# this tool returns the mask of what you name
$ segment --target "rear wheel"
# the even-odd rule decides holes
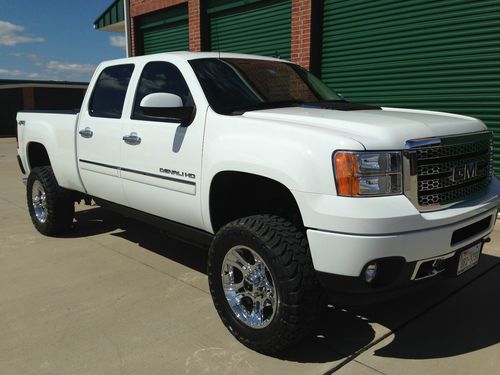
[[[27,185],[27,199],[28,207],[32,222],[37,230],[44,235],[53,235],[62,233],[66,231],[71,227],[74,216],[74,202],[69,191],[59,186],[50,166],[39,167],[33,168],[28,178]]]
[[[271,215],[258,215],[237,220],[226,225],[217,234],[210,249],[208,271],[210,289],[215,306],[223,322],[232,334],[246,346],[263,353],[274,353],[294,344],[310,334],[320,314],[322,303],[322,290],[316,279],[307,243],[304,234],[283,218]]]

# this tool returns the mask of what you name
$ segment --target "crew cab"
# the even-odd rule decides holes
[[[409,109],[385,108],[348,102],[303,68],[281,59],[239,54],[174,52],[102,62],[96,69],[79,112],[19,112],[18,117],[18,157],[22,172],[27,176],[27,203],[33,224],[41,234],[54,235],[72,229],[75,202],[92,202],[159,226],[176,236],[208,247],[208,280],[214,304],[224,324],[240,342],[258,351],[268,353],[284,349],[311,333],[324,302],[325,292],[346,293],[358,296],[421,283],[425,279],[444,276],[459,276],[479,262],[482,247],[495,225],[500,187],[492,168],[492,135],[480,120],[462,115]]]

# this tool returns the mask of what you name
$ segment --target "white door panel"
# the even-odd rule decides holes
[[[121,169],[121,175],[122,179],[137,182],[154,187],[185,193],[191,195],[196,195],[196,183],[194,182],[177,179],[170,178],[156,174],[151,174],[128,169]]]
[[[104,68],[100,73],[96,81],[90,85],[95,88],[90,97],[88,106],[86,101],[80,115],[77,132],[78,162],[81,178],[88,194],[103,199],[120,204],[126,203],[123,187],[120,177],[121,149],[123,129],[121,119],[126,93],[134,67],[132,64],[123,64]]]
[[[198,192],[198,185],[200,180],[203,127],[203,119],[197,119],[188,127],[183,127],[178,124],[163,122],[136,120],[125,120],[124,125],[124,134],[136,133],[142,139],[139,145],[129,145],[122,141],[121,152],[122,156],[121,175],[127,201],[130,207],[172,220],[198,227],[203,227],[200,212],[200,198]]]
[[[134,96],[130,95],[128,119],[123,119],[121,150],[121,178],[127,203],[129,207],[184,224],[199,228],[204,228],[201,212],[200,191],[202,151],[206,109],[197,108],[195,119],[187,126],[183,126],[179,123],[162,121],[147,116],[140,107],[142,99],[152,93],[166,93],[178,95],[185,107],[193,107],[194,103],[188,86],[181,72],[177,66],[166,61],[153,61],[146,64],[141,72],[137,71],[133,78],[133,85],[138,88]]]
[[[82,180],[86,190],[90,195],[124,205],[125,199],[119,173],[121,139],[122,129],[121,124],[119,119],[108,119],[91,117],[84,113],[79,124],[79,130],[89,127],[93,132],[92,138],[85,138],[78,134],[78,161]]]

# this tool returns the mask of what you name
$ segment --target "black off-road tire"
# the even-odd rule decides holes
[[[45,166],[41,167],[36,167],[32,169],[28,177],[27,186],[27,202],[30,216],[34,226],[41,233],[48,236],[51,236],[64,233],[70,229],[72,225],[75,211],[74,203],[71,192],[59,186],[52,170],[51,166]],[[33,204],[33,186],[37,180],[40,184],[45,192],[46,202],[46,210],[47,214],[46,218],[43,222],[36,216]]]
[[[210,290],[215,307],[222,321],[235,338],[249,348],[265,354],[276,353],[295,344],[311,334],[325,304],[324,294],[317,280],[312,261],[307,240],[303,232],[299,231],[292,223],[280,217],[272,215],[257,215],[239,219],[226,225],[218,231],[209,250],[208,265],[208,277]],[[224,293],[221,274],[225,255],[235,246],[245,246],[256,252],[264,261],[268,267],[274,282],[280,302],[270,323],[265,328],[252,328],[242,322],[231,309]]]

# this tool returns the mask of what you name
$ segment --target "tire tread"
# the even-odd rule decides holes
[[[226,326],[237,339],[245,345],[257,351],[269,354],[279,352],[303,339],[312,332],[321,313],[323,298],[323,291],[316,277],[307,241],[303,232],[299,231],[292,223],[281,217],[274,215],[256,215],[235,220],[223,227],[216,237],[210,249],[208,271],[209,281],[213,279],[215,269],[212,256],[219,237],[230,231],[237,230],[250,231],[255,238],[263,242],[271,254],[272,262],[279,266],[278,282],[285,291],[286,297],[282,304],[284,312],[281,317],[280,326],[277,332],[265,340],[253,340],[241,334],[230,326],[229,322],[224,315],[221,304],[214,298],[214,304],[222,320]],[[213,282],[210,282],[210,289],[213,297],[215,293]]]
[[[28,178],[27,191],[27,201],[31,219],[36,229],[41,233],[48,236],[59,234],[67,231],[72,225],[74,214],[74,203],[70,191],[59,186],[53,172],[52,167],[47,166],[33,168]],[[47,199],[47,206],[48,216],[45,223],[39,222],[34,213],[32,202],[31,191],[33,184],[38,179],[43,186]]]

